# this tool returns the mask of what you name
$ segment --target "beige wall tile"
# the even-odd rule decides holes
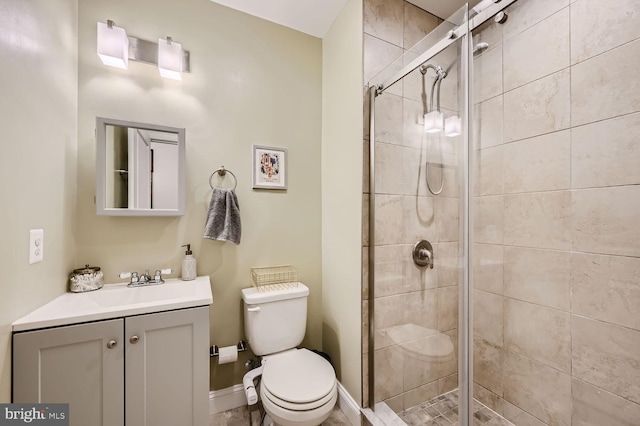
[[[375,108],[375,138],[376,142],[384,142],[397,145],[402,145],[403,139],[403,126],[402,97],[389,93],[385,93],[377,98]]]
[[[437,330],[442,331],[449,331],[458,327],[458,311],[459,299],[458,301],[459,290],[458,286],[451,286],[447,287],[442,287],[437,289]]]
[[[363,300],[361,309],[362,315],[361,334],[362,332],[362,354],[367,353],[369,350],[369,301],[367,300]]]
[[[503,100],[503,96],[500,95],[475,105],[475,110],[476,116],[474,125],[474,129],[477,140],[474,141],[476,149],[483,149],[502,144],[503,142],[503,115],[504,111]]]
[[[565,130],[504,145],[504,193],[511,193],[530,192],[569,189],[571,176],[571,145],[570,130]]]
[[[425,75],[422,74],[419,69],[416,69],[403,78],[403,96],[407,99],[413,100],[420,103],[424,109],[429,110],[430,102],[431,101],[430,94],[431,87],[433,83],[435,75],[432,70]]]
[[[492,393],[501,396],[503,393],[504,349],[483,339],[478,338],[474,340],[473,354],[474,372],[473,380],[480,385]]]
[[[571,339],[570,314],[552,309],[505,297],[504,330],[504,339],[505,347],[568,373],[571,371]]]
[[[561,191],[557,192],[533,193],[504,196],[504,244],[529,247],[558,249],[571,249],[570,229],[571,195],[570,191]]]
[[[504,247],[504,294],[509,297],[568,312],[571,306],[571,268],[570,264],[571,254],[567,252],[511,247]]]
[[[475,195],[498,195],[504,193],[504,182],[503,175],[505,171],[504,156],[504,146],[497,146],[476,151],[477,155],[475,185]]]
[[[503,295],[504,270],[503,266],[504,262],[504,247],[500,245],[480,244],[475,244],[472,256],[474,260],[473,279],[474,289],[481,290],[499,295]]]
[[[364,0],[364,33],[378,38],[393,44],[402,48],[403,30],[403,0]]]
[[[418,240],[426,239],[432,242],[437,241],[437,237],[435,215],[435,203],[433,197],[425,197],[405,196],[402,200],[403,210],[404,233],[399,234],[405,244],[415,244]]]
[[[443,394],[458,388],[458,375],[457,373],[442,378],[438,380],[438,384],[439,394]]]
[[[402,392],[403,372],[403,354],[401,349],[397,346],[393,346],[385,349],[374,351],[374,368],[376,373],[375,382],[375,400],[378,402],[400,394]]]
[[[455,198],[443,198],[437,197],[435,199],[436,215],[436,224],[438,239],[439,242],[443,242],[460,241],[459,215],[459,199]]]
[[[403,246],[399,245],[390,245],[388,246],[377,246],[375,252],[375,265],[374,269],[375,289],[375,293],[376,297],[381,297],[405,293],[411,290],[404,278],[404,271]]]
[[[403,295],[403,323],[417,325],[424,328],[434,330],[437,328],[437,294],[435,289],[426,290]]]
[[[571,422],[571,377],[567,374],[507,350],[505,359],[504,386],[504,400],[527,412],[545,423],[561,426],[569,426]],[[521,414],[505,403],[505,417],[515,420]],[[527,416],[523,416],[523,422],[516,422],[518,426],[522,424],[532,424]]]
[[[640,256],[640,229],[637,225],[640,221],[640,186],[627,186],[572,191],[572,237],[574,250],[595,253],[601,253],[634,256]]]
[[[374,245],[402,244],[404,232],[403,213],[403,197],[398,195],[385,195],[377,194],[375,197],[375,218]]]
[[[569,18],[569,8],[565,8],[504,42],[504,89],[507,91],[523,85],[540,78],[561,70],[569,66],[570,37]]]
[[[504,413],[504,417],[515,425],[520,426],[547,426],[547,423],[544,423],[525,411],[506,401],[504,401],[503,404]]]
[[[475,337],[484,339],[499,345],[503,345],[504,339],[503,331],[504,325],[504,300],[503,296],[485,292],[476,289],[473,293],[473,329]]]
[[[640,370],[639,366],[640,342],[640,332],[621,327],[573,315],[572,320],[572,348],[573,360],[572,367],[574,377],[592,384],[636,403],[640,403]]]
[[[375,169],[375,190],[377,194],[402,194],[406,187],[408,186],[405,180],[404,169],[397,167],[402,164],[403,156],[403,152],[404,148],[400,146],[387,143],[376,142]]]
[[[506,40],[523,31],[555,13],[569,5],[569,0],[539,0],[533,1],[516,2],[508,7],[506,11],[509,16],[508,20],[503,26],[503,35]]]
[[[640,112],[571,129],[572,183],[572,188],[583,188],[635,184],[640,184],[640,167],[638,167],[638,158],[640,158],[640,145],[639,141],[640,129]]]
[[[403,294],[375,298],[374,313],[374,322],[376,330],[382,330],[401,325],[405,323],[404,317],[405,298]],[[394,342],[391,342],[382,345],[383,341],[376,338],[376,349],[384,346],[388,346]],[[432,304],[435,308],[435,303]]]
[[[440,378],[439,371],[439,363],[424,354],[432,352],[438,343],[439,336],[436,334],[428,337],[410,342],[403,345],[403,362],[404,370],[403,374],[404,380],[404,389],[409,390],[432,382]]]
[[[572,418],[572,426],[598,426],[605,425],[628,426],[636,426],[640,418],[640,405],[634,403],[584,382],[574,379],[572,382],[572,397],[573,401]]]
[[[460,259],[460,243],[456,242],[450,242],[446,243],[438,243],[434,249],[434,256],[435,268],[438,278],[438,287],[453,286],[457,286],[460,281],[461,271],[459,259]],[[425,270],[425,274],[431,274],[431,270]]]
[[[404,410],[403,403],[403,395],[401,394],[396,396],[389,398],[384,401],[390,409],[394,411],[395,413],[399,413],[403,411]]]
[[[403,403],[405,410],[423,403],[439,395],[438,388],[438,382],[434,381],[425,385],[420,386],[414,389],[408,391],[403,394]]]
[[[369,247],[362,247],[362,272],[363,270],[362,277],[362,299],[368,299],[369,295],[368,296],[369,285],[368,280],[369,282]]]
[[[636,258],[572,253],[571,260],[572,312],[584,316],[640,330],[640,317],[638,313],[640,305],[640,259]]]
[[[440,20],[439,18],[421,9],[410,3],[405,1],[404,4],[404,38],[403,47],[408,50],[433,30],[438,27]]]
[[[474,58],[473,64],[474,88],[474,96],[473,100],[475,103],[484,101],[490,98],[494,97],[503,93],[503,66],[502,49],[496,49],[489,50]]]
[[[363,143],[363,193],[370,193],[370,186],[369,182],[370,174],[370,149],[368,140],[364,140]]]
[[[503,414],[504,410],[503,406],[504,402],[503,398],[485,388],[477,383],[473,383],[473,395],[475,399],[483,404],[492,410],[501,415]]]
[[[640,10],[640,3],[636,0],[617,0],[613,8],[611,3],[606,3],[595,0],[581,0],[574,2],[571,6],[571,28],[572,36],[571,57],[572,63],[584,60],[633,40],[640,38],[640,26],[637,21]]]
[[[636,73],[632,71],[640,68],[640,39],[580,63],[571,68],[571,126],[576,126],[625,114],[640,111],[640,87],[637,83]]]
[[[363,80],[366,85],[374,77],[394,61],[402,56],[403,52],[402,48],[367,34],[364,34],[364,76]],[[396,83],[394,86],[389,88],[385,93],[390,93],[398,95],[402,95],[402,83]]]
[[[571,83],[569,70],[567,69],[535,81],[508,92],[504,96],[504,142],[509,142],[532,137],[568,128],[570,123],[571,111],[570,87]]]
[[[504,196],[484,196],[474,198],[474,212],[475,210],[474,232],[475,242],[493,244],[503,244],[504,216]]]
[[[363,215],[362,224],[362,243],[363,247],[369,246],[369,208],[370,194],[363,194],[362,207],[362,217]]]

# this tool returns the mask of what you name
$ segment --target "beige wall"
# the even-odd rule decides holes
[[[115,281],[117,272],[172,267],[178,276],[184,252],[179,246],[189,242],[198,261],[198,274],[211,276],[214,301],[211,310],[211,343],[221,346],[234,344],[244,337],[240,290],[250,285],[250,267],[289,264],[299,267],[301,280],[310,287],[308,326],[304,346],[321,349],[322,340],[320,147],[321,143],[322,62],[321,40],[204,0],[191,0],[180,2],[82,0],[79,10],[78,226],[77,236],[78,262],[101,265],[108,281]],[[96,217],[94,201],[95,116],[130,120],[186,128],[187,166],[187,194],[186,215],[176,218],[142,218]],[[128,71],[103,66],[95,52],[96,22],[112,19],[132,36],[152,40],[169,35],[191,52],[191,74],[185,74],[182,83],[163,79],[154,66],[130,62]],[[222,164],[238,177],[237,191],[242,217],[243,232],[241,245],[202,239],[202,233],[210,195],[209,176]],[[251,190],[251,144],[258,144],[288,148],[289,190],[283,191]],[[245,354],[237,363],[223,366],[212,364],[212,390],[240,383],[245,370],[242,362],[249,354]]]
[[[0,54],[3,64],[0,68],[1,93],[0,114],[3,154],[0,158],[0,178],[2,188],[0,263],[0,402],[10,402],[11,364],[11,322],[48,301],[66,290],[67,275],[74,264],[73,219],[75,215],[77,115],[77,2],[73,0],[62,0],[54,2],[26,0],[5,0],[0,3]],[[28,264],[29,229],[40,228],[45,230],[44,261],[33,265]]]
[[[322,164],[322,270],[323,349],[333,358],[338,378],[353,398],[360,403],[361,399],[361,357],[360,353],[361,335],[360,319],[361,275],[361,237],[362,215],[361,198],[355,195],[362,191],[362,116],[360,112],[362,79],[362,0],[349,0],[323,40],[323,91]]]
[[[640,175],[639,171],[640,88],[636,71],[640,65],[640,4],[636,1],[606,3],[590,0],[562,1],[520,0],[507,9],[509,17],[504,26],[490,22],[474,33],[474,39],[489,42],[490,48],[477,57],[474,65],[479,141],[476,198],[474,322],[475,326],[475,396],[516,424],[583,425],[637,425],[640,418],[640,293],[637,281],[640,268]]]

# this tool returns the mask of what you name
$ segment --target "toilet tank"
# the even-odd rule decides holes
[[[297,347],[302,341],[305,335],[307,315],[307,298],[309,294],[309,289],[302,282],[284,285],[274,285],[262,286],[259,290],[254,287],[243,289],[242,294],[244,305],[244,322],[246,338],[253,353],[260,356],[270,354]]]

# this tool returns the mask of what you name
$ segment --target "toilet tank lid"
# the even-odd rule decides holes
[[[261,286],[259,290],[254,287],[242,289],[242,298],[247,305],[251,305],[297,298],[306,297],[309,295],[309,288],[301,283],[289,283],[285,284],[276,284]]]

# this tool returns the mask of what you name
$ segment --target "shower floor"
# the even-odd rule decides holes
[[[398,414],[403,421],[409,426],[442,426],[457,425],[459,420],[458,416],[458,391],[456,390],[439,396],[417,406],[413,407]],[[473,426],[513,426],[513,424],[474,399],[473,422]]]

